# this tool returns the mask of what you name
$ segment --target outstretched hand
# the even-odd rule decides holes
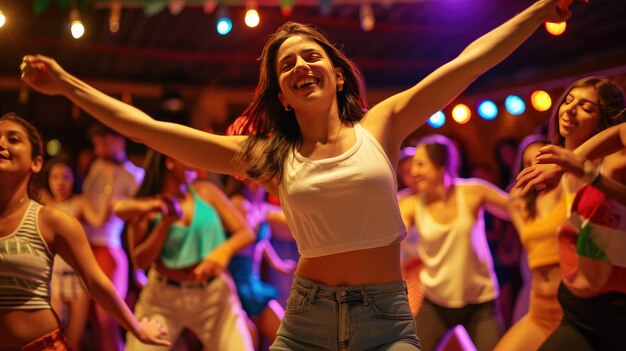
[[[23,57],[20,67],[21,75],[21,80],[30,87],[42,93],[50,95],[58,95],[63,93],[62,77],[69,76],[65,70],[53,59],[42,55],[27,55]]]
[[[167,330],[165,328],[159,321],[145,317],[140,320],[142,328],[137,338],[142,342],[146,344],[158,345],[163,346],[171,346],[171,342],[166,338],[168,334]]]

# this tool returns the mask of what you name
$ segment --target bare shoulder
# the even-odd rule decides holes
[[[39,212],[38,221],[39,229],[44,239],[49,246],[53,246],[56,237],[59,235],[66,237],[71,237],[75,233],[80,234],[82,227],[77,219],[64,211],[52,206],[42,206]]]
[[[406,211],[408,210],[415,209],[418,204],[417,197],[416,195],[407,195],[398,198],[398,204],[402,211]]]
[[[78,223],[78,220],[69,214],[64,211],[53,206],[47,206],[43,205],[40,210],[38,220],[40,225],[43,226],[53,227],[53,228],[69,224]]]
[[[626,184],[626,147],[620,151],[609,155],[604,158],[602,164],[602,170],[603,174],[614,180],[623,184]]]
[[[223,191],[215,184],[211,182],[207,181],[197,181],[192,184],[194,189],[205,201],[212,202],[218,196],[222,197],[225,196]]]

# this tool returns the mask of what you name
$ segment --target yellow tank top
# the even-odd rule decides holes
[[[557,230],[566,218],[567,211],[566,196],[561,196],[559,200],[550,212],[545,218],[536,218],[533,220],[525,223],[519,231],[520,240],[528,256],[528,264],[531,269],[552,264],[558,264],[559,260],[559,255],[557,243]]]

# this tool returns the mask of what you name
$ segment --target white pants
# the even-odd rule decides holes
[[[155,271],[150,270],[148,283],[141,292],[135,308],[135,314],[138,319],[146,317],[160,321],[167,329],[169,338],[173,345],[185,327],[194,333],[202,343],[205,349],[224,351],[237,351],[254,350],[251,339],[246,325],[245,316],[238,298],[231,278],[225,274],[220,275],[208,283],[189,283],[183,282],[179,287],[169,283]],[[128,333],[126,347],[128,351],[167,351],[167,347],[142,344],[133,334]]]

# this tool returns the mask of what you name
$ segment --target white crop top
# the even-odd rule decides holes
[[[354,127],[356,143],[342,155],[320,160],[313,160],[303,156],[295,150],[286,159],[283,178],[279,188],[279,197],[287,219],[287,223],[296,240],[300,255],[305,258],[322,256],[389,245],[401,241],[406,235],[406,230],[401,217],[396,196],[397,183],[394,170],[382,148],[369,132],[356,123]]]
[[[476,219],[465,205],[465,187],[462,180],[456,179],[455,184],[455,189],[457,216],[452,222],[444,224],[436,221],[430,214],[422,197],[418,197],[418,203],[416,207],[415,221],[418,232],[417,250],[419,256],[424,263],[420,276],[426,298],[439,305],[451,308],[459,308],[469,304],[481,303],[496,299],[498,295],[498,286],[493,266],[493,262],[486,238],[484,220],[484,214],[481,208]]]

